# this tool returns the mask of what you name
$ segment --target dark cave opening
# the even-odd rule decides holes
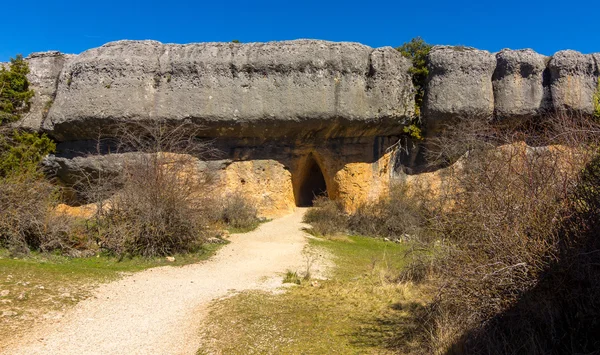
[[[316,197],[323,196],[328,196],[327,192],[327,188],[324,176],[318,164],[312,156],[309,157],[302,175],[304,177],[301,181],[297,204],[300,207],[309,207],[313,205],[313,201]]]

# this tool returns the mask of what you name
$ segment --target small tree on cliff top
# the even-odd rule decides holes
[[[415,97],[415,113],[417,117],[420,116],[420,112],[423,102],[424,96],[425,84],[428,74],[428,70],[426,66],[426,58],[432,46],[419,37],[415,37],[409,42],[405,43],[396,49],[404,56],[412,61],[412,66],[409,71],[412,75],[413,84],[416,90]]]
[[[29,83],[26,76],[29,72],[29,68],[27,62],[23,59],[22,55],[17,55],[16,58],[11,58],[11,62],[8,71],[4,66],[0,70],[0,125],[4,122],[10,122],[18,120],[21,114],[27,110],[29,105],[29,101],[33,95],[33,91],[29,89]]]

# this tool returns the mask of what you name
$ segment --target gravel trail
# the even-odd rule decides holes
[[[91,297],[81,302],[54,323],[41,325],[4,347],[3,354],[194,354],[199,346],[199,336],[202,317],[211,301],[225,296],[233,292],[253,289],[274,290],[281,286],[282,274],[286,269],[299,269],[303,262],[302,251],[307,242],[306,234],[301,230],[305,225],[301,222],[305,209],[298,209],[295,213],[263,224],[256,230],[248,233],[231,235],[229,244],[220,249],[215,256],[205,262],[181,267],[160,267],[133,274],[120,280],[99,286]]]

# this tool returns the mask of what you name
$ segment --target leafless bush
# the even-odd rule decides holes
[[[119,255],[159,256],[196,250],[201,245],[210,220],[213,199],[207,192],[207,184],[211,177],[198,169],[197,156],[205,156],[211,151],[210,144],[197,140],[199,128],[191,124],[169,125],[161,121],[150,123],[146,122],[119,127],[118,133],[118,146],[120,152],[135,152],[123,161],[123,171],[116,177],[105,180],[96,177],[90,178],[89,190],[103,205],[98,208],[94,228],[99,243],[104,249]]]
[[[372,202],[367,202],[358,207],[357,211],[349,216],[349,228],[353,233],[366,236],[382,237],[397,241],[420,240],[423,236],[423,228],[426,218],[422,203],[418,198],[420,196],[408,194],[406,186],[398,184],[391,187],[389,193],[382,196],[377,200]]]
[[[549,268],[559,262],[562,239],[561,227],[568,216],[570,199],[580,183],[580,173],[596,152],[600,129],[590,121],[580,118],[562,115],[548,118],[542,122],[528,123],[519,127],[500,127],[481,122],[468,122],[458,123],[447,131],[448,135],[440,138],[430,146],[432,157],[451,162],[462,156],[463,172],[458,178],[458,188],[452,196],[453,208],[429,220],[429,226],[436,235],[443,236],[445,242],[438,263],[440,289],[428,318],[428,333],[433,335],[429,342],[431,352],[457,352],[469,343],[469,339],[461,337],[467,331],[475,332],[485,326],[489,320],[510,309],[528,292],[536,287]],[[538,147],[526,146],[525,141]]]
[[[347,230],[348,218],[342,211],[341,207],[338,202],[331,200],[325,196],[316,197],[313,203],[314,207],[307,211],[304,217],[304,222],[311,224],[312,227],[309,231],[314,234],[320,236],[334,235],[346,232]]]
[[[244,231],[251,230],[257,227],[261,221],[258,217],[258,211],[256,207],[249,199],[245,197],[239,192],[226,195],[222,200],[222,206],[217,217],[218,222],[222,222],[231,228],[237,231]]]
[[[80,255],[81,251],[89,247],[88,240],[78,227],[76,219],[67,216],[57,215],[54,210],[60,201],[60,189],[49,182],[36,170],[24,170],[19,173],[0,178],[0,245],[8,248],[13,253],[19,255],[27,254],[31,249],[47,252],[58,250],[69,255]]]
[[[353,234],[365,236],[385,238],[396,241],[421,240],[425,235],[423,227],[426,221],[426,211],[423,207],[418,194],[408,194],[406,187],[398,184],[391,187],[390,191],[374,201],[369,201],[362,204],[352,213],[345,213],[338,202],[330,200],[326,197],[317,197],[314,201],[314,207],[305,214],[305,222],[312,224],[312,231],[318,235],[332,235],[349,232]]]

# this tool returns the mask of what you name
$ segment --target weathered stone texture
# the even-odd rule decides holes
[[[491,117],[494,109],[494,94],[491,80],[496,66],[496,57],[489,52],[466,47],[434,46],[428,56],[428,63],[429,75],[426,85],[426,93],[424,101],[424,114],[427,120],[433,124],[440,120],[462,117]]]
[[[541,114],[551,109],[552,105],[550,90],[545,84],[544,75],[548,76],[546,65],[550,58],[537,53],[530,49],[516,50],[509,50],[505,49],[496,54],[497,65],[493,77],[494,100],[495,110],[494,114],[496,118],[501,120],[510,119],[530,118]]]
[[[229,43],[207,43],[183,45],[163,44],[153,41],[119,41],[86,51],[66,65],[60,77],[57,96],[43,127],[60,140],[90,139],[110,123],[119,121],[153,119],[180,120],[189,119],[207,126],[207,136],[282,137],[315,134],[326,136],[362,135],[397,128],[413,111],[412,83],[408,71],[411,63],[392,48],[373,49],[362,44],[303,40],[280,42],[239,44]]]
[[[30,72],[27,76],[30,84],[30,89],[34,90],[34,96],[30,102],[31,106],[29,112],[22,117],[15,125],[19,127],[34,130],[40,130],[42,123],[52,104],[55,96],[58,82],[58,78],[65,62],[74,56],[70,55],[66,55],[56,51],[31,53],[26,59],[29,66]]]
[[[66,56],[56,52],[34,54],[27,58],[31,69],[29,77],[35,93],[31,112],[18,124],[31,129],[42,128],[59,141],[57,156],[48,157],[44,163],[64,182],[71,185],[85,172],[115,175],[138,153],[110,154],[111,148],[89,157],[100,133],[110,136],[113,123],[165,120],[175,123],[188,120],[205,126],[202,135],[212,140],[222,155],[211,162],[198,160],[193,171],[215,175],[211,193],[242,193],[257,203],[263,216],[276,216],[289,211],[299,204],[299,196],[314,191],[305,189],[307,179],[316,163],[323,176],[328,196],[350,211],[385,192],[390,182],[394,157],[389,148],[396,144],[405,124],[414,113],[414,90],[409,72],[410,62],[391,47],[374,49],[357,43],[338,43],[310,40],[239,44],[234,43],[164,44],[153,41],[122,41],[110,43],[75,56]],[[504,50],[495,54],[467,47],[435,46],[428,55],[428,75],[423,113],[433,135],[441,122],[459,118],[477,118],[507,120],[535,117],[557,109],[591,114],[600,71],[600,54],[585,55],[571,51],[562,51],[549,58],[529,50]]]
[[[229,163],[217,174],[216,183],[214,187],[225,199],[228,194],[236,194],[244,196],[248,200],[255,204],[258,208],[260,216],[269,218],[278,217],[294,211],[296,204],[294,197],[292,183],[292,177],[290,171],[281,163],[275,160],[267,159],[263,160],[237,161]]]
[[[551,77],[551,91],[553,104],[553,108],[557,111],[569,111],[584,114],[591,114],[594,108],[593,103],[593,98],[597,88],[598,79],[600,72],[597,59],[600,54],[586,55],[570,50],[556,52],[550,61],[548,66]]]

